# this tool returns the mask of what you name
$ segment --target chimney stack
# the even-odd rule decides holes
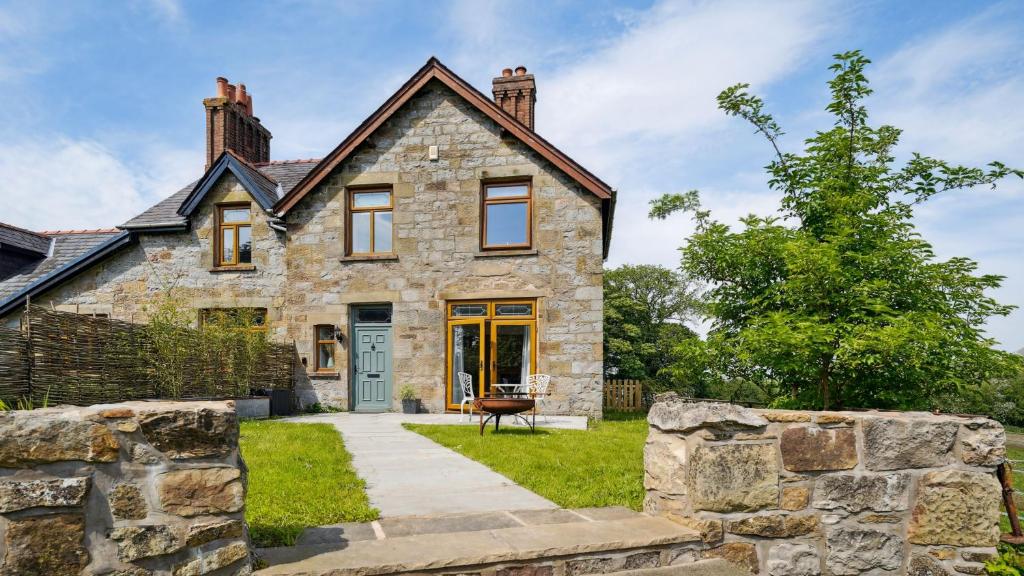
[[[536,86],[533,74],[527,74],[526,66],[517,66],[514,71],[508,67],[502,70],[501,76],[494,78],[492,82],[494,100],[500,107],[530,129],[534,130],[536,95]]]
[[[252,95],[248,94],[244,84],[232,85],[224,77],[218,77],[216,81],[217,85],[217,96],[203,100],[206,111],[206,133],[207,137],[206,158],[206,170],[226,150],[230,150],[251,163],[269,162],[271,134],[252,113]]]

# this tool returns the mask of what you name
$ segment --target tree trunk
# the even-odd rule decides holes
[[[833,356],[830,354],[822,356],[822,364],[819,373],[819,385],[823,400],[823,410],[828,410],[830,403],[829,393],[830,373]]]

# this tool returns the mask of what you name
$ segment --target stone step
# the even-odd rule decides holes
[[[255,573],[264,576],[375,576],[416,572],[432,572],[440,574],[479,572],[492,569],[498,573],[528,568],[539,574],[574,572],[581,573],[612,572],[637,568],[674,567],[669,565],[674,561],[684,561],[703,570],[720,570],[715,563],[701,564],[692,561],[700,547],[700,535],[667,519],[633,513],[628,518],[540,524],[467,531],[431,533],[347,542],[341,550],[336,543],[261,550],[259,556],[272,565]],[[666,572],[664,576],[676,574],[739,576],[742,572]]]

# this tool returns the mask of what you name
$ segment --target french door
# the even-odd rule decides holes
[[[535,301],[505,301],[452,302],[448,304],[447,339],[447,409],[458,410],[465,396],[462,389],[460,374],[468,374],[472,382],[474,397],[484,397],[512,391],[526,382],[527,376],[536,372],[536,354],[537,346]]]
[[[484,396],[484,389],[480,386],[484,383],[485,361],[485,319],[462,319],[449,322],[448,333],[448,405],[448,409],[458,409],[465,396],[461,384],[460,373],[470,374],[474,391],[474,396]]]

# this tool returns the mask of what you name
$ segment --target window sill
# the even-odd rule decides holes
[[[318,372],[307,372],[307,376],[310,378],[336,378],[340,377],[340,372],[329,372],[322,371]]]
[[[207,270],[212,273],[227,272],[242,272],[253,271],[257,268],[253,265],[238,265],[236,266],[217,266],[211,267]]]
[[[535,249],[519,249],[499,250],[493,250],[481,251],[474,254],[474,258],[510,257],[521,256],[533,256],[538,255],[538,251]]]
[[[398,255],[394,254],[381,254],[379,255],[355,255],[345,256],[339,259],[343,262],[378,261],[391,262],[397,262],[399,259]]]

